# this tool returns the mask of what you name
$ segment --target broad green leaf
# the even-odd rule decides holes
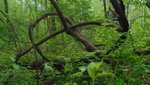
[[[96,73],[99,69],[103,62],[100,62],[96,63],[92,62],[88,65],[87,70],[88,72],[90,77],[95,78],[96,77]]]
[[[95,78],[96,74],[96,73],[94,68],[95,64],[96,63],[92,62],[88,65],[87,69],[88,73],[91,78]]]

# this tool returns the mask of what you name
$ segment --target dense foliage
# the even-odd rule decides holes
[[[125,12],[123,18],[119,16],[121,16],[110,2],[112,0],[0,0],[0,85],[67,85],[150,85],[150,19],[150,0],[122,0],[125,6]],[[119,21],[124,19],[127,19],[127,23],[129,23],[129,31],[128,29],[124,31],[124,26],[123,28]],[[112,16],[114,11],[116,16]],[[126,21],[122,21],[123,25],[124,25]],[[118,29],[123,29],[123,31],[118,31]],[[116,1],[122,1],[120,0],[113,0]],[[57,10],[57,6],[59,10]],[[113,19],[117,18],[117,20]]]

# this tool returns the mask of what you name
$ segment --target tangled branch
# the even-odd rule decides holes
[[[32,46],[31,47],[27,49],[22,52],[18,53],[16,56],[16,63],[18,63],[19,59],[24,55],[31,51],[33,48],[41,55],[43,59],[49,62],[50,60],[45,57],[47,56],[43,55],[43,54],[39,47],[39,46],[47,41],[52,38],[64,32],[67,32],[65,33],[71,36],[81,43],[85,46],[87,51],[91,52],[100,49],[98,48],[90,42],[81,36],[80,32],[75,28],[77,28],[88,25],[93,25],[102,26],[102,23],[101,22],[93,21],[83,22],[77,23],[73,23],[73,21],[72,21],[68,18],[64,16],[60,9],[57,5],[55,1],[54,0],[50,0],[51,4],[52,4],[56,11],[56,13],[50,13],[48,12],[42,15],[38,18],[32,23],[30,24],[28,32],[29,32],[29,37],[32,44]],[[36,43],[35,42],[32,35],[33,35],[33,32],[32,32],[35,27],[39,22],[48,17],[49,16],[58,16],[63,26],[64,27],[60,30],[49,35],[43,39]],[[122,40],[125,40],[127,36],[123,35],[119,38]],[[112,52],[112,50],[116,50],[116,45],[115,47],[114,45],[115,48],[111,47],[113,48],[111,49],[106,53],[110,54],[108,53]],[[101,52],[100,54],[99,52],[97,56],[100,56]],[[117,48],[118,48],[121,46],[119,45]],[[117,41],[120,43],[120,40]],[[126,29],[125,33],[127,31]]]

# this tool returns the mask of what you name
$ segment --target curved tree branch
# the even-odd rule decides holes
[[[55,13],[45,13],[45,14],[39,17],[39,19],[38,17],[36,21],[32,23],[29,27],[29,32],[28,30],[30,40],[33,46],[42,58],[47,61],[51,61],[49,60],[44,56],[42,52],[39,48],[39,47],[35,45],[35,42],[33,38],[33,33],[32,35],[33,31],[32,33],[34,27],[42,20],[51,15],[58,15]]]
[[[71,26],[73,24],[67,17],[66,20],[63,14],[59,8],[54,0],[50,0],[58,15],[63,25],[64,29],[68,29],[66,31],[66,33],[70,35],[82,43],[87,49],[87,51],[91,51],[98,50],[98,48],[96,47],[81,36],[79,32],[76,30],[70,29],[67,25],[67,20],[70,24]],[[47,17],[45,17],[46,15],[45,16],[40,18],[35,21],[36,22],[32,24],[34,25],[30,25],[29,30],[29,37],[32,44],[37,51],[42,57],[44,60],[49,61],[42,53],[40,49],[39,50],[38,45],[37,47],[32,37],[32,31],[36,24],[42,20],[42,19]]]
[[[102,23],[95,21],[88,21],[90,22],[85,22],[74,24],[71,26],[68,27],[71,29],[76,29],[76,28],[88,25],[93,25],[102,26]],[[66,29],[62,28],[64,29],[62,29],[59,31],[55,32],[52,34],[51,34],[43,39],[41,40],[37,43],[34,45],[38,46],[42,44],[48,40],[66,31]],[[26,54],[31,51],[34,47],[35,46],[31,46],[31,47],[22,52],[16,54],[16,63],[17,63],[21,56],[25,55]]]
[[[54,16],[58,15],[55,13],[50,13],[48,12],[42,15],[38,18],[32,23],[30,24],[29,28],[32,29],[42,20],[48,17],[49,16],[53,15]]]
[[[43,59],[49,61],[42,53],[39,48],[34,45],[34,42],[32,36],[32,32],[31,32],[36,25],[42,20],[46,18],[51,15],[58,15],[55,13],[51,13],[47,12],[45,13],[38,18],[32,23],[30,24],[29,29],[29,37],[33,46],[32,47],[36,49],[38,53],[42,56]],[[29,47],[28,51],[21,52],[23,55],[27,53],[26,52],[28,53],[31,49]],[[16,64],[19,58],[18,56],[20,56],[20,53],[16,55]]]

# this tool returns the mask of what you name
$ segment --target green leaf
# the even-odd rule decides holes
[[[12,67],[16,70],[20,70],[20,69],[19,65],[13,64],[12,63]]]
[[[82,72],[86,71],[86,68],[88,67],[82,66],[78,68],[80,69],[81,73]]]
[[[92,62],[88,65],[87,69],[88,73],[91,78],[95,78],[96,74],[96,73],[94,68],[95,64],[96,63]]]
[[[99,50],[95,50],[97,51],[90,52],[86,52],[86,55],[84,56],[92,56],[101,51]]]
[[[49,63],[45,63],[44,65],[44,69],[47,71],[53,70],[53,68],[49,65],[47,64]]]
[[[95,78],[96,77],[96,73],[99,69],[103,62],[100,62],[96,63],[92,62],[88,65],[87,69],[88,73],[91,78]]]
[[[95,70],[98,70],[102,64],[103,62],[102,60],[101,62],[95,63]]]
[[[11,61],[15,62],[15,57],[11,57],[13,56],[10,57]]]
[[[74,78],[82,77],[83,75],[83,73],[82,72],[79,72],[72,74],[71,77]]]
[[[99,73],[95,76],[97,77],[101,77],[110,76],[114,76],[114,74],[109,72],[102,72],[104,73]]]

